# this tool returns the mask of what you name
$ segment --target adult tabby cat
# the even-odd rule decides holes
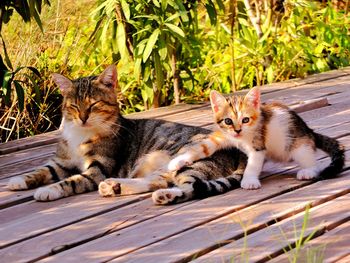
[[[245,152],[248,156],[248,163],[241,182],[241,187],[245,189],[255,189],[261,187],[259,177],[266,157],[279,161],[287,161],[294,160],[300,165],[301,169],[297,174],[297,178],[301,180],[308,180],[316,178],[321,179],[332,178],[341,171],[344,165],[344,148],[334,139],[317,133],[310,129],[304,121],[293,111],[284,105],[276,103],[261,105],[260,100],[260,89],[257,87],[249,91],[245,97],[233,96],[227,99],[216,91],[212,91],[210,95],[211,102],[214,118],[219,127],[219,131],[212,133],[204,140],[195,145],[183,150],[183,154],[179,155],[170,162],[168,166],[169,170],[176,170],[195,161],[209,156],[219,149],[235,146]],[[329,154],[331,158],[331,164],[323,170],[318,169],[316,161],[316,147]]]
[[[59,74],[53,74],[53,79],[60,88],[64,98],[62,107],[63,117],[63,126],[62,137],[57,147],[56,155],[44,166],[31,173],[16,177],[10,180],[8,185],[11,190],[22,190],[47,185],[38,189],[34,194],[34,198],[39,201],[48,201],[76,194],[97,190],[103,196],[108,196],[132,194],[154,191],[152,197],[155,204],[167,204],[180,202],[195,198],[201,198],[225,192],[231,189],[239,187],[239,182],[246,163],[246,156],[234,148],[216,153],[211,157],[175,172],[167,172],[167,163],[183,146],[198,142],[211,132],[201,128],[151,119],[128,119],[121,116],[117,102],[115,91],[117,84],[117,75],[116,68],[112,64],[98,77],[86,77],[78,79],[72,81]]]

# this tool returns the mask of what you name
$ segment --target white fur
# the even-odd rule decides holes
[[[289,133],[289,126],[290,118],[289,114],[286,109],[274,108],[272,118],[268,125],[267,130],[267,135],[265,139],[265,143],[268,157],[272,159],[277,161],[281,161],[285,162],[290,160],[290,155],[286,148],[288,144],[289,146],[290,140],[287,136]]]
[[[49,186],[38,188],[34,194],[34,199],[40,201],[50,201],[58,199],[63,197],[64,195],[64,194],[61,188],[55,185],[51,185]]]
[[[316,165],[316,155],[315,151],[309,146],[307,145],[303,145],[293,150],[291,154],[293,159],[297,162],[302,169],[297,173],[297,179],[302,180],[309,180],[314,178],[318,176],[319,171]]]
[[[158,205],[162,205],[167,204],[171,202],[177,197],[179,197],[183,195],[183,191],[181,189],[174,187],[175,188],[160,189],[152,193],[152,199],[154,203]]]
[[[176,157],[169,162],[168,166],[168,170],[170,171],[174,171],[178,170],[183,167],[187,165],[193,164],[192,163],[193,161],[192,154],[189,152],[182,154]]]
[[[246,169],[245,169],[241,183],[242,188],[251,190],[252,189],[256,189],[261,187],[261,184],[259,180],[259,176],[262,170],[265,158],[265,151],[256,151],[252,149],[248,154],[248,161]]]
[[[117,195],[114,192],[113,187],[118,184],[120,184],[120,189],[121,191],[119,195],[129,195],[143,193],[150,191],[149,184],[149,183],[146,179],[142,178],[134,178],[130,179],[126,178],[108,178],[99,184],[99,194],[102,196],[113,196]]]
[[[18,176],[11,178],[8,183],[8,188],[11,190],[23,190],[28,189],[28,187],[24,179],[25,178],[19,177],[21,176]]]

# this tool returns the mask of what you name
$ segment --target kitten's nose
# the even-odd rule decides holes
[[[238,134],[242,131],[241,129],[237,130],[235,129],[234,131]]]

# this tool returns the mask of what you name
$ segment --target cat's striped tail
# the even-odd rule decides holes
[[[317,179],[328,179],[333,178],[342,171],[345,161],[345,152],[344,148],[337,140],[324,135],[318,133],[314,133],[315,143],[316,147],[329,154],[331,161],[330,165],[321,171]]]
[[[195,176],[187,177],[182,183],[178,184],[172,188],[160,189],[156,191],[152,194],[153,203],[162,205],[179,203],[194,199],[201,199],[212,196],[225,193],[231,190],[235,189],[240,188],[240,180],[241,176],[235,174],[230,176],[211,180],[207,180],[199,178]]]

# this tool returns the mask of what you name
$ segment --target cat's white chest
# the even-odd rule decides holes
[[[289,144],[289,115],[287,111],[283,109],[275,109],[271,120],[267,126],[267,131],[265,139],[265,144],[267,152],[267,156],[272,159],[278,161],[289,161],[290,157],[287,147]]]
[[[79,169],[83,170],[85,169],[84,164],[84,155],[82,147],[82,143],[86,141],[93,136],[92,132],[82,128],[77,127],[72,124],[69,124],[65,123],[63,128],[63,132],[62,134],[63,138],[67,141],[70,157],[76,167],[77,166]]]

